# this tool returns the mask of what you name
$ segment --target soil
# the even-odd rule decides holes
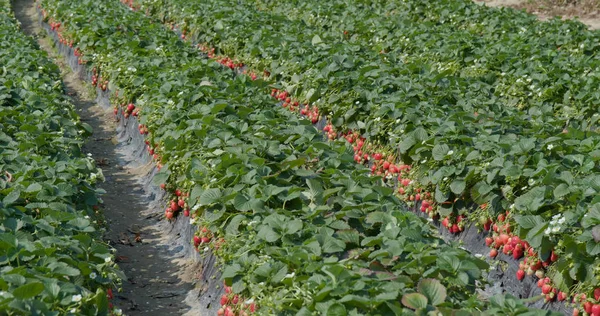
[[[118,122],[111,110],[97,104],[92,87],[85,84],[69,66],[64,57],[59,55],[53,45],[53,41],[39,23],[37,11],[33,0],[16,0],[13,4],[16,17],[21,22],[23,31],[36,39],[42,49],[46,51],[63,73],[63,78],[66,94],[70,96],[82,120],[93,127],[94,133],[86,142],[83,149],[87,153],[91,153],[107,180],[99,186],[107,192],[102,197],[104,202],[102,208],[107,223],[106,242],[117,249],[116,260],[127,277],[122,286],[122,292],[116,293],[112,303],[128,315],[198,315],[202,314],[197,297],[197,289],[201,274],[200,262],[186,255],[180,240],[175,242],[171,226],[166,224],[161,212],[164,203],[157,199],[156,193],[148,190],[148,178],[154,167],[149,160],[143,161],[131,155],[131,150],[117,133]]]
[[[592,30],[600,29],[600,7],[596,0],[584,0],[571,5],[560,5],[548,0],[476,0],[475,2],[484,4],[491,7],[508,7],[525,10],[530,13],[538,16],[542,20],[547,20],[558,15],[564,19],[577,19],[588,26]]]

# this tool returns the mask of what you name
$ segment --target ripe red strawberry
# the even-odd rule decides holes
[[[228,296],[225,294],[223,294],[220,300],[221,307],[222,306],[223,306],[227,304],[229,300]]]
[[[486,222],[483,226],[485,231],[489,231],[491,227],[492,223],[490,219],[488,222]]]
[[[127,108],[127,112],[131,113],[135,108],[134,104],[133,103],[129,103],[131,104],[128,104]]]
[[[505,215],[503,214],[499,214],[497,218],[499,222],[503,222],[505,219]]]
[[[458,225],[457,224],[453,224],[451,228],[450,227],[450,232],[454,234],[455,234],[461,231],[460,230],[460,229]]]
[[[210,238],[206,237],[201,237],[201,243],[208,243],[210,242]]]
[[[600,301],[600,288],[596,288],[593,293],[594,293],[594,296],[595,300]]]
[[[574,307],[572,314],[574,316],[579,316],[579,309],[575,308]]]
[[[564,292],[560,291],[557,296],[558,301],[563,301],[567,298],[567,294]]]
[[[194,245],[197,247],[201,242],[201,238],[199,236],[195,235],[193,238]]]
[[[186,208],[183,213],[185,215],[183,216],[189,217],[190,213],[190,209],[188,208]]]
[[[173,211],[175,211],[179,210],[179,206],[178,203],[172,200],[170,203],[170,206]]]
[[[177,201],[177,203],[179,207],[183,208],[185,205],[185,200],[181,199]]]
[[[507,244],[509,237],[507,234],[501,234],[502,235],[499,235],[498,239],[495,241],[499,242],[498,241],[499,238],[500,241],[499,244],[503,245]]]
[[[487,237],[486,236],[485,241],[486,246],[490,247],[488,246],[492,245],[493,241],[494,241],[493,238],[489,237]]]
[[[520,270],[517,271],[516,276],[517,274],[517,278],[520,282],[521,281],[524,279],[525,275],[525,271],[520,269]]]
[[[225,309],[224,308],[220,308],[219,310],[218,308],[217,315],[220,316],[224,316],[225,312]]]
[[[515,247],[515,249],[513,251],[513,258],[516,260],[522,257],[523,255],[523,250],[519,247]]]
[[[551,292],[553,287],[548,284],[544,284],[542,287],[542,292],[543,294],[547,294]]]
[[[442,221],[441,223],[442,225],[443,226],[447,228],[448,228],[449,222],[449,221],[448,217],[445,217]]]
[[[171,219],[174,217],[174,213],[171,211],[169,210],[165,212],[165,214],[166,218],[170,220]]]
[[[543,279],[539,279],[537,282],[538,289],[539,288],[543,288],[541,287],[545,285],[543,284],[545,284]]]
[[[591,309],[591,315],[594,316],[600,316],[600,304],[595,304]]]
[[[491,249],[490,254],[489,252],[489,256],[492,258],[494,258],[498,255],[498,251],[495,249]]]
[[[236,305],[237,303],[238,305],[239,300],[239,296],[237,295],[235,295],[232,300],[232,304]]]
[[[591,314],[592,313],[592,309],[593,305],[591,302],[586,302],[583,304],[584,310],[587,314]]]
[[[163,182],[162,184],[160,184],[161,189],[163,189],[164,190],[166,186]]]
[[[376,153],[373,155],[374,159],[378,161],[382,159],[383,157],[381,153]]]
[[[558,255],[556,255],[554,251],[551,252],[550,261],[553,262],[554,262],[558,260]]]

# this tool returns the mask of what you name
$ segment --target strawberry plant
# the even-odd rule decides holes
[[[91,132],[90,126],[80,121],[71,102],[64,94],[59,70],[38,47],[33,39],[24,35],[11,11],[10,1],[1,0],[0,5],[0,63],[3,67],[0,82],[0,307],[2,315],[63,314],[107,315],[110,311],[109,294],[123,276],[114,263],[112,249],[101,240],[102,216],[97,210],[101,200],[94,184],[103,178],[101,170],[95,167],[94,160],[81,152],[82,139]]]

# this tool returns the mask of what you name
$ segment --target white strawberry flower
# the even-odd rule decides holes
[[[94,272],[91,272],[93,273],[89,273],[91,274],[89,275],[91,279],[95,279],[97,276],[98,275]]]
[[[123,315],[122,310],[120,309],[115,308],[113,311],[113,314],[119,316]]]
[[[449,154],[449,156],[454,154],[454,151],[453,150],[449,150],[447,154],[448,156]]]
[[[554,145],[552,144],[548,144],[547,147],[548,150],[552,150],[554,147]]]
[[[105,263],[109,263],[113,260],[112,259],[111,257],[107,257],[104,259]]]
[[[72,302],[80,302],[82,298],[82,295],[76,294],[78,295],[73,295],[72,298]]]

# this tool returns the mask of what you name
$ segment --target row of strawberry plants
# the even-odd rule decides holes
[[[227,287],[221,301],[224,315],[252,313],[258,309],[260,313],[343,314],[410,313],[406,308],[447,310],[457,308],[475,311],[490,306],[474,296],[475,284],[488,264],[433,236],[433,230],[424,220],[403,211],[400,202],[377,178],[369,177],[368,169],[354,167],[351,152],[344,143],[322,141],[320,133],[307,121],[276,107],[276,101],[263,93],[267,83],[224,71],[217,63],[198,58],[197,51],[180,42],[172,33],[140,14],[127,10],[116,1],[97,2],[41,1],[44,16],[58,35],[61,42],[72,44],[81,62],[91,65],[96,83],[105,83],[114,92],[112,101],[123,105],[121,112],[140,118],[140,133],[147,135],[148,150],[154,155],[162,170],[155,179],[174,195],[165,212],[168,218],[180,212],[200,227],[194,241],[201,252],[205,246],[217,253],[224,267],[223,274]],[[500,300],[493,300],[492,308],[520,309]]]
[[[80,122],[73,105],[64,94],[59,70],[38,47],[34,40],[22,33],[11,11],[10,0],[1,0],[0,5],[0,64],[2,68],[0,85],[0,315],[65,315],[70,314],[105,315],[119,310],[111,309],[109,301],[112,296],[112,288],[117,285],[122,275],[115,265],[111,248],[101,240],[102,217],[98,210],[100,199],[94,183],[102,178],[102,172],[95,167],[94,160],[81,152],[83,138],[91,132],[89,125]]]
[[[533,257],[539,256],[546,266],[552,253],[561,253],[562,259],[554,267],[561,271],[554,274],[555,283],[563,291],[591,293],[598,284],[597,271],[585,267],[597,265],[599,247],[593,231],[597,225],[598,159],[597,108],[593,105],[594,63],[587,57],[596,51],[598,37],[575,23],[554,22],[550,24],[539,23],[532,17],[509,11],[496,11],[456,2],[434,5],[426,2],[420,10],[411,7],[403,24],[385,19],[375,24],[384,28],[403,26],[403,36],[388,38],[387,46],[400,50],[387,52],[385,57],[395,61],[399,55],[409,66],[400,65],[386,70],[419,69],[424,61],[433,67],[453,62],[454,66],[426,77],[422,73],[398,72],[410,80],[405,82],[436,92],[445,89],[438,94],[419,93],[415,95],[386,93],[369,100],[374,103],[368,110],[379,109],[374,115],[350,115],[351,128],[361,127],[359,119],[367,122],[364,135],[380,134],[379,128],[393,129],[384,142],[399,145],[403,160],[419,162],[412,177],[433,192],[438,205],[431,215],[441,214],[454,232],[459,232],[463,215],[477,221],[481,215],[481,225],[489,227],[491,219],[510,209],[512,214],[507,220],[521,230],[515,232],[534,246]],[[345,51],[338,46],[348,40],[348,34],[326,33],[314,23],[305,23],[309,16],[302,21],[266,14],[264,9],[256,10],[250,5],[230,6],[226,1],[194,2],[169,1],[170,5],[159,7],[142,1],[141,9],[166,21],[178,23],[187,38],[204,42],[205,47],[216,46],[251,66],[268,66],[269,72],[280,74],[282,58],[295,63],[296,78],[280,77],[291,92],[306,91],[316,87],[310,76],[328,80],[317,81],[323,90],[334,89],[334,111],[349,118],[345,102],[352,104],[356,99],[342,100],[349,95],[339,83],[356,76],[336,72],[328,78],[324,71],[338,60],[339,67],[349,60],[369,60],[375,62],[378,56],[369,50],[358,50],[352,57],[335,58],[353,49],[350,43]],[[461,41],[468,43],[479,56],[441,54]],[[411,29],[407,22],[416,17],[430,22],[448,17],[447,24],[438,26],[425,23],[425,27]],[[463,210],[464,204],[457,200],[470,200],[489,205],[473,213]],[[432,99],[431,104],[398,104],[404,98]],[[400,193],[409,200],[419,195],[411,189],[400,188]],[[537,260],[530,259],[530,264],[520,273],[539,270]],[[468,20],[471,24],[465,32],[456,32],[451,26],[459,26]],[[321,17],[333,16],[341,11],[328,12],[316,4]],[[541,34],[539,41],[524,46],[523,39]],[[456,81],[440,88],[439,80],[447,76]],[[317,41],[327,44],[328,54],[315,44],[315,35],[319,35]],[[363,34],[365,40],[372,40],[379,28]],[[356,21],[374,22],[357,12]],[[349,63],[345,72],[362,72]],[[325,54],[335,61],[317,63]],[[417,121],[418,113],[427,113],[427,120]],[[339,129],[340,125],[335,112],[331,122]],[[297,102],[311,101],[300,92]],[[490,26],[503,28],[503,32],[490,32]],[[457,74],[474,80],[456,80]],[[301,90],[294,90],[305,81],[309,83]],[[372,85],[372,80],[363,80],[362,86]],[[456,97],[456,90],[465,92],[465,96]],[[323,93],[327,101],[332,100],[332,94]],[[500,17],[512,24],[496,22]],[[360,162],[365,153],[356,153]],[[412,133],[398,136],[410,128]],[[530,156],[531,149],[541,153]],[[527,248],[514,255],[519,258]],[[381,90],[370,88],[373,95]],[[257,56],[267,61],[255,62]],[[488,101],[493,93],[497,100]],[[503,250],[514,251],[512,245]],[[359,90],[353,81],[352,89]],[[468,67],[469,73],[459,67]]]

